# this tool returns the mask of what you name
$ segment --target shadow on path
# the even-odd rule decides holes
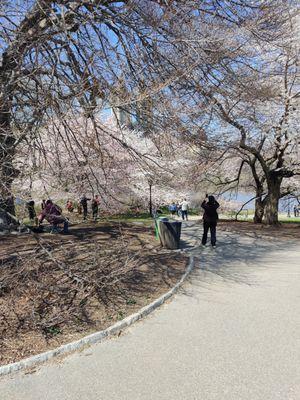
[[[193,256],[195,260],[195,269],[187,281],[194,285],[211,289],[222,280],[224,285],[239,284],[250,286],[259,285],[260,281],[255,274],[256,270],[267,269],[275,269],[277,264],[285,260],[287,253],[292,256],[299,243],[294,242],[281,241],[277,239],[271,240],[237,234],[229,232],[219,231],[217,238],[218,240],[216,250],[209,245],[205,247],[201,246],[202,228],[202,224],[196,223],[185,226],[183,232],[182,249],[189,255]],[[193,295],[186,286],[181,291],[187,295]],[[193,247],[196,241],[197,245]]]

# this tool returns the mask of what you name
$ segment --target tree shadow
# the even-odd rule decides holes
[[[278,252],[296,249],[297,243],[278,240],[268,240],[257,237],[252,237],[234,234],[229,232],[223,232],[219,234],[216,250],[208,245],[206,247],[198,246],[191,249],[187,246],[187,254],[194,257],[195,264],[195,268],[193,272],[189,277],[187,281],[195,287],[213,290],[220,285],[220,281],[224,286],[229,286],[235,284],[251,286],[257,286],[261,284],[261,280],[256,275],[257,271],[263,269],[272,269],[272,259],[270,262],[270,258],[274,253],[274,263],[277,263]],[[194,296],[195,294],[190,285],[185,285],[180,291],[187,296]],[[202,230],[198,228],[198,238],[201,238]],[[193,231],[191,237],[193,241],[195,237],[195,232]],[[188,237],[189,233],[185,231],[185,235]]]

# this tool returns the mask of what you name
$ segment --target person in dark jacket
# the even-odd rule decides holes
[[[83,214],[84,218],[82,219],[86,220],[87,219],[88,211],[88,203],[86,203],[92,199],[86,197],[86,195],[83,195],[81,199],[80,198],[80,203],[82,207],[83,211]]]
[[[96,220],[98,216],[98,212],[100,201],[99,197],[100,196],[96,195],[95,196],[92,200],[91,207],[92,205],[92,212],[94,221],[96,221]]]
[[[31,222],[35,220],[36,216],[35,206],[35,202],[32,200],[31,200],[27,202],[27,206],[29,218]]]
[[[41,210],[44,210],[46,206],[46,201],[47,200],[43,199],[41,205]]]
[[[204,210],[203,219],[203,226],[204,230],[202,238],[202,245],[204,246],[206,245],[208,232],[210,229],[211,240],[211,244],[213,248],[216,246],[216,228],[218,219],[218,215],[217,210],[219,207],[219,203],[215,200],[214,196],[211,195],[206,197],[206,199],[202,202],[201,206]]]

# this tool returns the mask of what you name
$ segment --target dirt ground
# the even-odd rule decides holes
[[[186,268],[187,260],[185,256],[161,249],[152,229],[141,225],[112,223],[72,225],[69,235],[33,234],[1,237],[0,246],[0,365],[13,362],[32,355],[48,350],[96,331],[104,329],[136,311],[167,291],[180,279]]]
[[[218,224],[219,229],[228,230],[235,232],[249,234],[253,234],[257,236],[277,238],[278,239],[300,239],[300,224],[294,223],[282,223],[275,226],[271,226],[263,224],[255,224],[252,222],[244,221],[240,221],[220,220]]]

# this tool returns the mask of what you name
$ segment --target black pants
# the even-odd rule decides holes
[[[202,244],[205,245],[207,241],[208,230],[210,230],[211,239],[211,243],[213,247],[216,243],[216,228],[217,222],[210,222],[204,221],[203,224],[204,231],[203,233],[202,240]]]
[[[188,217],[188,211],[187,210],[182,210],[181,212],[183,221],[185,218],[187,221]]]
[[[29,218],[30,220],[34,220],[35,216],[36,218],[36,214],[35,210],[29,210]]]
[[[92,208],[92,210],[93,218],[97,218],[98,214],[98,207],[96,207]]]
[[[88,214],[88,211],[87,206],[83,206],[83,211],[84,219],[86,219]]]

